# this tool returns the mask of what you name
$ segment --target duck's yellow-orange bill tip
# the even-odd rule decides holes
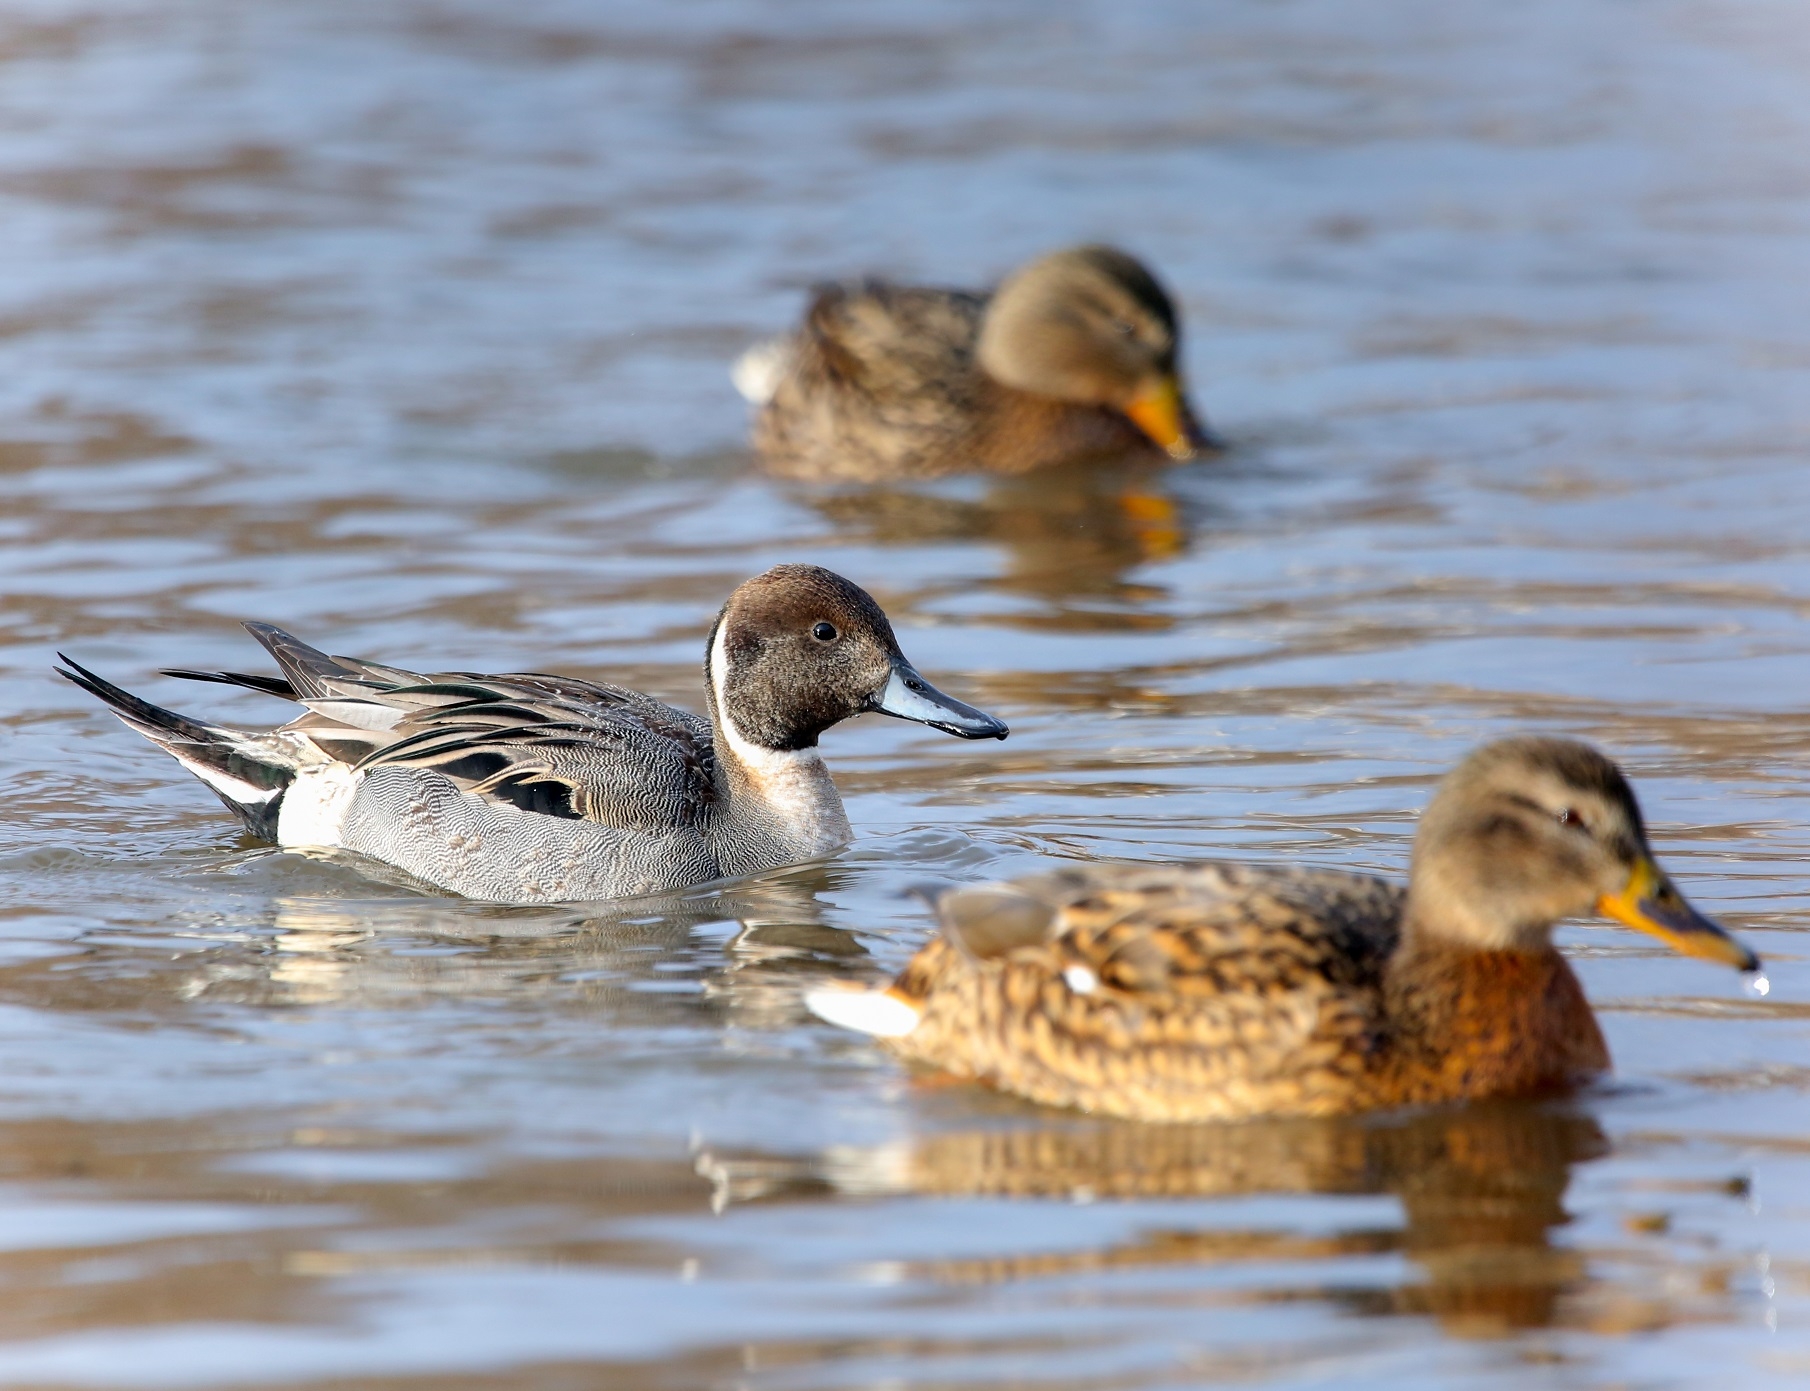
[[[1126,406],[1126,413],[1142,432],[1172,457],[1179,460],[1193,458],[1197,447],[1197,430],[1178,379],[1172,375],[1159,379],[1146,387]]]
[[[1759,956],[1725,929],[1693,907],[1649,857],[1637,865],[1623,891],[1600,896],[1597,906],[1601,913],[1655,937],[1684,955],[1720,962],[1749,973],[1760,969]]]

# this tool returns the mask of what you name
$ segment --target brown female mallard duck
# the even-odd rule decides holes
[[[1210,864],[1084,867],[947,893],[937,903],[943,930],[885,991],[815,990],[806,1000],[820,1017],[885,1037],[902,1057],[1045,1103],[1140,1119],[1179,1121],[1345,1113],[1371,1108],[1534,1094],[1569,1087],[1607,1070],[1610,1056],[1579,982],[1550,940],[1557,921],[1595,910],[1652,934],[1679,951],[1756,971],[1758,957],[1684,900],[1651,857],[1635,796],[1616,766],[1584,743],[1520,737],[1482,747],[1443,781],[1417,832],[1408,887],[1350,873]]]
[[[1157,280],[1140,261],[1112,247],[1086,245],[1045,256],[1016,271],[991,295],[869,282],[820,288],[799,330],[750,350],[735,366],[735,384],[758,407],[753,442],[770,470],[799,479],[872,481],[974,470],[1011,473],[1087,459],[1162,452],[1181,460],[1214,443],[1188,405],[1177,367],[1179,328],[1175,307]]]

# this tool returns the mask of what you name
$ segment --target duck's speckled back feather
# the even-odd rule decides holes
[[[785,354],[788,364],[754,423],[754,446],[774,473],[826,482],[938,476],[971,468],[1009,474],[1086,458],[1147,453],[1150,445],[1127,418],[1115,411],[1030,394],[1001,385],[978,368],[975,355],[987,297],[967,292],[869,282],[821,288]]]
[[[1014,882],[1011,888],[1053,909],[1041,939],[982,956],[965,949],[960,926],[925,947],[895,983],[894,992],[923,1005],[922,1022],[893,1046],[909,1058],[1005,1087],[1037,1101],[1121,1114],[1190,1119],[1347,1111],[1380,1037],[1384,967],[1397,942],[1405,890],[1377,878],[1326,871],[1205,864],[1077,867]],[[946,918],[960,921],[964,895],[958,890],[947,903]]]
[[[973,363],[986,297],[956,290],[900,287],[876,281],[820,287],[791,343],[789,369],[779,378],[755,425],[755,445],[776,471],[804,477],[861,478],[945,471],[969,448],[988,385]]]

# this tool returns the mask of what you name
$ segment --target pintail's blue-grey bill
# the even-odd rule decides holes
[[[931,685],[907,662],[896,662],[885,686],[874,696],[871,708],[876,712],[921,723],[950,734],[969,739],[1006,738],[1010,730],[1003,721],[943,694]]]

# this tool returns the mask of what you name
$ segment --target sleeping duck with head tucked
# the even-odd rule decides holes
[[[810,860],[841,847],[852,832],[817,747],[822,732],[866,711],[915,721],[966,739],[1006,738],[1007,725],[938,691],[904,657],[885,613],[862,588],[819,566],[781,565],[738,586],[718,615],[705,649],[707,720],[622,687],[553,675],[424,674],[320,652],[270,624],[245,624],[276,660],[281,676],[170,670],[167,675],[237,686],[299,702],[308,712],[279,729],[248,731],[195,721],[141,700],[65,657],[62,672],[208,785],[255,835],[284,847],[351,850],[402,869],[420,880],[473,898],[506,903],[588,901],[668,890]]]
[[[1616,764],[1582,742],[1514,737],[1478,749],[1443,781],[1417,829],[1406,888],[1369,876],[1331,871],[1213,864],[1080,867],[942,894],[937,904],[942,930],[884,991],[828,986],[810,992],[806,1004],[823,1019],[881,1037],[904,1059],[1047,1104],[1153,1122],[1340,1115],[1376,1108],[1534,1095],[1568,1089],[1608,1071],[1610,1054],[1580,984],[1551,939],[1560,920],[1596,912],[1650,934],[1679,952],[1755,972],[1759,958],[1683,898],[1653,858],[1635,796]]]
[[[798,330],[750,349],[734,367],[735,386],[756,407],[754,446],[770,472],[806,480],[875,482],[971,471],[1016,474],[1044,467],[1123,457],[1186,459],[1217,446],[1188,402],[1179,369],[1180,327],[1175,305],[1148,267],[1112,246],[1087,245],[1049,254],[1015,271],[991,294],[867,281],[818,289]]]

